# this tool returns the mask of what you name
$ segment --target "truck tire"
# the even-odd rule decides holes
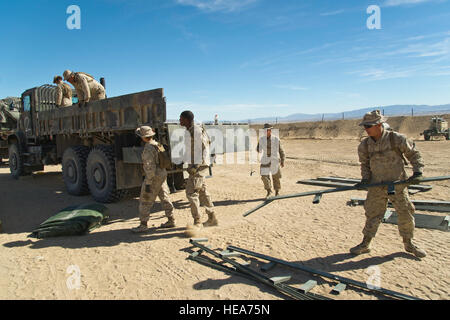
[[[9,164],[11,175],[14,179],[18,179],[21,176],[25,175],[23,157],[20,151],[18,144],[14,143],[9,146]]]
[[[116,190],[116,174],[115,165],[114,150],[111,146],[101,145],[97,145],[91,150],[87,159],[86,172],[89,189],[92,196],[97,202],[106,203],[117,202],[124,194],[124,192],[120,190]]]
[[[424,139],[427,141],[431,140],[430,139],[430,135],[428,134],[424,134]]]
[[[89,152],[89,148],[85,146],[74,146],[66,149],[63,155],[62,160],[62,169],[63,179],[67,190],[69,194],[78,196],[83,195],[89,194],[89,190],[87,182],[86,173],[86,163]]]
[[[446,140],[450,140],[450,130],[449,130],[446,135],[445,138],[446,136]]]

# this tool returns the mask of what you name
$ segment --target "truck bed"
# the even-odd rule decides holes
[[[69,107],[54,107],[49,110],[41,111],[37,113],[37,119],[36,136],[42,136],[65,134],[78,134],[83,136],[92,133],[101,133],[134,130],[142,123],[147,123],[153,126],[160,125],[166,121],[166,104],[162,89],[155,89],[136,93],[130,94],[87,103],[84,107],[80,107],[78,103]]]

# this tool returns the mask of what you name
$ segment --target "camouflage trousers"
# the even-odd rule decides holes
[[[94,101],[101,100],[106,98],[106,96],[104,88],[100,87],[95,87],[90,89],[90,100],[88,101]],[[86,98],[83,92],[81,91],[77,91],[79,101],[82,102],[83,102],[87,99]]]
[[[400,235],[405,238],[413,238],[415,223],[414,216],[415,208],[408,195],[408,189],[404,186],[395,186],[395,195],[387,195],[387,186],[370,188],[369,188],[366,200],[364,205],[366,218],[366,222],[363,231],[364,236],[374,237],[385,214],[387,207],[388,200],[390,200],[392,203],[398,216],[398,227]]]
[[[150,213],[153,206],[157,197],[159,197],[167,218],[173,218],[173,210],[174,208],[170,200],[169,195],[169,189],[165,180],[161,177],[156,177],[152,179],[151,185],[144,181],[142,185],[141,190],[139,205],[139,218],[141,222],[147,222],[149,219]],[[145,188],[147,184],[149,187]]]
[[[91,96],[90,101],[95,101],[105,99],[106,96],[105,91],[103,88],[95,88],[95,89],[91,91]]]
[[[274,171],[270,172],[269,172],[271,168],[266,166],[261,166],[260,171],[261,175],[261,179],[264,185],[265,190],[272,190],[272,186],[271,175],[272,177],[274,190],[280,190],[281,188],[281,184],[280,179],[282,178],[280,165],[274,174]]]
[[[186,185],[186,195],[188,200],[190,204],[192,217],[193,217],[195,222],[201,219],[200,211],[200,201],[204,207],[206,212],[209,216],[214,213],[214,206],[211,199],[210,195],[207,190],[206,180],[204,176],[198,173],[196,174],[190,174],[187,180]]]

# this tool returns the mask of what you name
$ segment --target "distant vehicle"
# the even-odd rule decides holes
[[[55,106],[56,87],[51,84],[25,90],[21,97],[20,116],[16,130],[8,136],[9,154],[9,163],[11,174],[14,178],[44,170],[44,165],[53,165],[62,164],[62,175],[68,194],[81,195],[91,194],[96,201],[106,203],[118,201],[128,190],[140,187],[143,180],[143,174],[141,154],[143,149],[142,141],[135,133],[135,129],[143,124],[151,126],[156,132],[156,139],[164,146],[172,160],[172,167],[168,172],[168,184],[172,191],[183,189],[185,181],[182,158],[172,150],[178,146],[179,140],[174,131],[181,128],[184,134],[185,130],[176,123],[167,123],[166,118],[166,99],[161,88],[90,102],[82,107],[77,103],[68,107],[59,107]],[[226,126],[238,130],[249,125]]]
[[[425,140],[428,141],[433,137],[438,137],[443,136],[447,139],[445,140],[450,140],[450,130],[448,126],[448,122],[446,121],[441,117],[433,117],[430,122],[430,125],[428,129],[424,130],[424,132],[420,134],[423,135]]]

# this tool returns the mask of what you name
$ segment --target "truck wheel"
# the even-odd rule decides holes
[[[79,196],[88,194],[89,192],[86,176],[86,163],[87,157],[89,153],[89,148],[85,146],[75,146],[66,149],[63,155],[62,160],[62,169],[63,179],[67,190],[69,194]]]
[[[425,133],[424,138],[427,142],[428,141],[430,140],[430,135],[426,134]]]
[[[21,176],[25,174],[24,169],[23,162],[23,158],[19,150],[19,146],[15,143],[14,143],[9,146],[9,165],[11,174],[14,179],[18,179]]]
[[[109,203],[117,201],[121,198],[124,193],[120,190],[116,190],[116,177],[114,151],[112,147],[104,145],[98,145],[93,148],[89,154],[87,161],[86,172],[89,189],[95,200],[102,203]]]

